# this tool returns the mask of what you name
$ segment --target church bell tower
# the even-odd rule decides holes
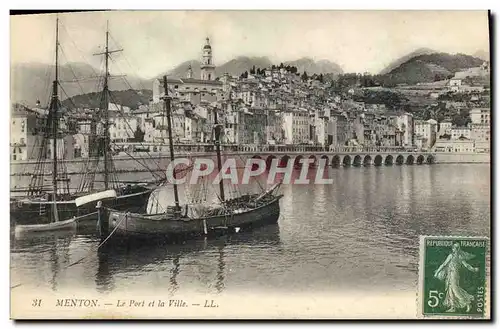
[[[215,65],[213,64],[212,53],[212,49],[211,47],[209,38],[207,36],[206,41],[206,42],[203,48],[203,57],[201,67],[201,79],[204,80],[215,80]]]

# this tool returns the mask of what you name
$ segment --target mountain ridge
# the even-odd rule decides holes
[[[452,54],[441,52],[439,53],[425,54],[413,57],[398,66],[386,74],[381,75],[382,79],[388,84],[392,85],[404,83],[405,84],[413,84],[425,82],[431,82],[451,78],[457,72],[466,69],[480,66],[484,61],[480,59],[466,54]]]
[[[19,63],[11,65],[10,71],[11,76],[10,91],[11,102],[32,106],[39,100],[43,106],[47,105],[50,97],[51,85],[55,75],[54,65],[39,63]],[[62,100],[78,95],[87,94],[98,91],[96,75],[100,74],[100,70],[88,64],[80,62],[65,63],[59,67],[59,74],[62,86],[60,96]],[[155,79],[167,74],[172,77],[186,77],[187,71],[190,64],[193,71],[193,76],[199,78],[201,62],[197,60],[188,60],[161,74],[149,79],[136,76],[127,75],[126,79],[109,79],[109,90],[122,90],[135,89],[140,90],[152,88],[152,84]],[[231,75],[238,76],[245,71],[249,71],[254,66],[259,69],[281,64],[272,62],[267,56],[256,57],[238,56],[215,68],[216,76],[221,76],[226,72]],[[308,58],[302,58],[294,61],[285,62],[298,66],[299,73],[305,70],[309,73],[333,73],[337,74],[342,72],[339,65],[327,60],[314,61]],[[66,83],[76,79],[80,81],[71,83]],[[91,77],[94,79],[84,79]]]
[[[405,55],[400,57],[393,61],[387,66],[382,70],[381,70],[379,74],[383,75],[388,73],[400,66],[402,64],[413,58],[421,55],[434,53],[438,53],[438,52],[432,49],[423,47],[424,48],[419,48]]]

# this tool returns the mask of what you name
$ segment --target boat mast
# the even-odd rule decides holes
[[[172,135],[171,124],[171,106],[170,102],[171,98],[168,95],[167,77],[163,75],[164,95],[164,104],[166,112],[168,125],[167,124],[168,130],[169,144],[170,158],[171,164],[174,160],[174,152]],[[174,191],[175,209],[175,214],[180,214],[180,209],[178,191],[176,180],[176,172],[175,168],[172,168],[173,172],[172,173],[174,180],[173,187]]]
[[[215,138],[215,143],[217,158],[218,171],[222,176],[221,170],[222,164],[220,150],[220,131],[221,127],[218,124],[217,105],[213,108],[214,112],[214,116]],[[219,183],[220,197],[220,198],[223,203],[225,201],[224,186],[222,178]]]
[[[59,105],[58,90],[58,50],[59,44],[58,29],[59,19],[57,16],[56,23],[56,32],[55,67],[55,78],[52,87],[53,87],[51,103],[52,121],[53,155],[52,181],[53,185],[53,208],[54,220],[57,221],[59,220],[58,216],[57,203],[57,190],[58,186],[57,181],[57,172],[58,168],[57,163],[57,144],[58,122],[58,109]]]
[[[103,90],[103,104],[102,105],[104,122],[103,126],[104,132],[104,147],[103,151],[104,155],[104,181],[105,189],[109,188],[110,157],[109,150],[110,145],[109,126],[109,102],[108,98],[109,90],[108,82],[109,78],[109,57],[111,53],[119,52],[123,49],[109,50],[109,21],[107,21],[106,26],[106,32],[105,51],[93,55],[105,55],[105,68]]]
[[[105,189],[107,190],[109,186],[109,155],[108,151],[109,145],[109,116],[108,109],[109,111],[108,90],[108,81],[109,69],[108,65],[109,55],[108,49],[109,35],[108,21],[106,27],[106,33],[105,56],[105,70],[103,91],[104,111],[104,134],[105,138],[104,143],[104,179]]]

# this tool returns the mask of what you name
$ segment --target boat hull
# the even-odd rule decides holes
[[[18,225],[41,224],[46,224],[51,222],[51,215],[54,202],[45,200],[24,200],[12,201],[11,199],[10,206],[11,223]],[[141,211],[147,203],[153,189],[145,188],[134,193],[119,195],[116,199],[103,201],[103,205],[107,207],[119,210]],[[80,207],[76,206],[75,199],[56,201],[56,204],[60,222],[65,220],[96,212],[97,201],[86,204]],[[86,217],[85,220],[97,220],[97,215]]]
[[[145,237],[160,237],[170,239],[181,237],[199,236],[215,234],[222,232],[233,231],[275,223],[278,221],[280,214],[279,197],[262,206],[240,213],[236,213],[226,216],[222,215],[185,220],[181,219],[161,219],[163,215],[147,215],[112,211],[109,215],[109,231],[119,236],[132,237],[136,238]]]
[[[20,225],[15,226],[15,235],[18,236],[26,234],[35,233],[48,232],[66,230],[71,230],[76,229],[77,225],[75,218],[67,220],[45,224]]]

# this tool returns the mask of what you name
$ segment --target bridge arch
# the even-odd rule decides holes
[[[302,163],[300,162],[304,157],[301,155],[297,155],[299,156],[296,156],[294,160],[294,165],[292,166],[297,169],[302,167]]]
[[[399,165],[403,165],[404,163],[404,156],[402,155],[398,155],[396,158],[396,164]]]
[[[383,159],[381,155],[376,155],[374,160],[374,164],[375,166],[379,166],[382,165],[383,161]]]
[[[406,160],[406,164],[411,165],[413,165],[415,160],[413,155],[410,154],[410,156],[409,154]]]
[[[285,155],[280,159],[278,167],[282,168],[287,166],[289,161],[290,161],[290,157],[287,155]]]
[[[327,155],[323,155],[320,157],[321,158],[319,159],[324,161],[324,165],[325,167],[329,165],[329,159]],[[321,161],[320,162],[321,164]]]
[[[349,155],[345,155],[343,158],[342,163],[345,166],[350,166],[351,164],[351,157]]]
[[[251,167],[251,171],[254,171],[258,169],[260,165],[253,163]],[[259,155],[255,155],[250,159],[257,159],[262,160],[262,159]],[[267,160],[266,163],[266,167],[268,167],[267,164]]]
[[[359,167],[357,166],[361,166],[362,160],[361,156],[360,155],[356,155],[353,160],[353,165]]]
[[[384,164],[389,166],[392,165],[393,165],[393,163],[394,159],[392,155],[387,155],[384,161]]]
[[[318,161],[315,155],[311,155],[310,154],[309,159],[311,159],[314,161],[308,165],[310,166],[308,167],[313,168],[317,167],[318,163]]]
[[[340,166],[341,162],[340,156],[339,155],[335,155],[332,159],[332,164],[331,162],[332,167],[336,167],[336,168]]]
[[[271,167],[273,160],[277,158],[273,155],[269,155],[266,159],[266,168],[268,171]]]
[[[363,160],[363,165],[366,166],[370,166],[372,163],[372,159],[370,155],[366,155]]]
[[[428,155],[427,160],[426,158],[427,164],[433,164],[435,163],[435,159],[433,155]]]
[[[420,165],[424,163],[425,159],[424,155],[419,155],[417,158],[417,164]]]

